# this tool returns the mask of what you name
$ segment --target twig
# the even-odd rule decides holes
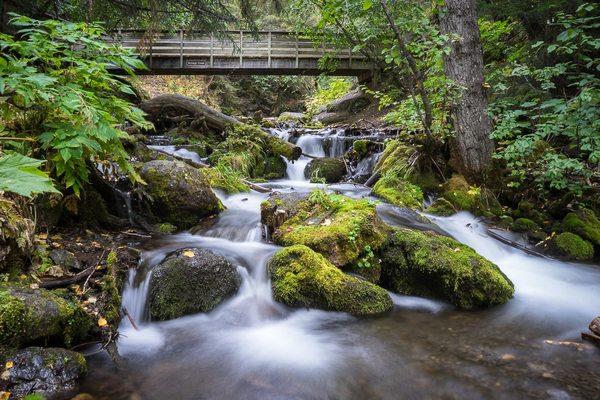
[[[140,330],[139,329],[137,325],[131,316],[129,312],[126,307],[122,307],[122,309],[125,315],[126,315],[134,329],[136,330]]]
[[[83,271],[71,277],[63,279],[41,282],[38,287],[49,289],[61,287],[65,287],[83,280],[93,273],[97,266],[91,266]]]
[[[6,140],[19,141],[23,141],[34,142],[37,141],[33,138],[24,138],[12,137],[0,136],[0,140]]]

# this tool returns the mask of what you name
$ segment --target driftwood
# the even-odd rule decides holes
[[[161,95],[141,103],[140,108],[148,114],[148,119],[157,125],[161,125],[173,118],[179,118],[186,115],[191,121],[202,120],[210,128],[219,131],[223,131],[229,125],[233,125],[242,124],[237,119],[217,111],[209,107],[197,100],[181,95]]]
[[[377,181],[381,177],[381,173],[379,171],[375,171],[371,176],[364,184],[364,186],[368,187],[372,187]]]
[[[86,279],[95,271],[96,266],[91,266],[83,271],[71,277],[56,280],[41,282],[39,285],[40,288],[50,289],[69,286],[69,285],[77,283]]]
[[[126,307],[123,307],[122,310],[123,312],[130,322],[132,326],[135,330],[139,330],[138,326],[137,325]]]

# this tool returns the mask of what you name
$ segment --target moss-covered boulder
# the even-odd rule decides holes
[[[235,266],[224,257],[207,250],[196,248],[185,248],[171,254],[161,263],[153,269],[150,284],[150,291],[148,305],[151,318],[155,320],[168,320],[195,313],[211,311],[223,301],[233,295],[238,289],[241,283],[241,279]]]
[[[573,260],[582,261],[586,261],[591,260],[594,256],[594,247],[590,242],[585,240],[578,235],[570,232],[564,232],[552,238],[550,244],[551,250],[553,250],[558,256]]]
[[[425,210],[427,213],[440,216],[449,216],[454,214],[457,212],[453,205],[447,200],[443,198],[438,198]]]
[[[261,222],[267,229],[268,236],[272,236],[275,231],[286,221],[297,214],[300,209],[300,203],[304,201],[308,198],[308,194],[304,193],[293,192],[291,193],[276,193],[271,196],[261,204]]]
[[[280,215],[279,225],[272,235],[274,241],[278,244],[285,246],[300,244],[307,246],[323,255],[336,266],[341,267],[357,261],[366,251],[367,246],[374,250],[380,247],[387,235],[388,228],[380,219],[377,214],[373,203],[367,200],[358,200],[335,194],[328,194],[320,190],[311,193],[307,199],[292,204],[288,211]],[[268,222],[270,213],[262,212],[263,222]],[[272,200],[273,204],[279,202],[280,197],[276,195]],[[279,208],[275,208],[274,213],[278,213]]]
[[[198,223],[202,217],[216,214],[223,210],[223,206],[212,190],[204,174],[199,170],[179,161],[154,160],[144,164],[140,173],[147,184],[146,190],[152,200],[149,206],[152,215],[160,221],[170,223],[181,229],[187,229]]]
[[[71,346],[86,338],[94,325],[93,319],[81,307],[76,301],[57,295],[58,291],[50,291],[43,289],[32,289],[27,287],[13,286],[1,286],[0,291],[0,344],[12,347],[18,347],[29,344],[42,343],[55,343],[61,345]]]
[[[526,218],[518,218],[512,222],[511,228],[513,231],[525,234],[529,240],[538,241],[544,240],[547,236],[545,233],[536,222],[530,219]]]
[[[421,209],[424,198],[423,193],[419,187],[398,176],[397,172],[391,171],[386,173],[377,181],[372,190],[372,194],[383,199],[392,204],[402,207]]]
[[[44,397],[35,398],[70,398],[69,393],[76,388],[77,381],[87,373],[87,363],[82,354],[60,348],[29,347],[21,350],[10,350],[0,355],[0,360],[2,373],[0,379],[0,392],[10,392],[10,398],[19,399],[31,394],[37,394]]]
[[[240,124],[227,129],[225,140],[220,143],[209,157],[210,163],[222,169],[235,171],[245,177],[274,179],[285,175],[285,163],[281,158],[282,156],[289,160],[296,160],[301,156],[302,152],[300,148],[290,143],[272,135],[255,126]]]
[[[305,177],[311,180],[311,182],[319,182],[323,180],[328,183],[336,183],[342,180],[342,179],[346,174],[346,166],[343,160],[339,158],[315,158],[309,162],[304,171]]]
[[[424,232],[405,229],[399,229],[390,236],[381,253],[382,267],[381,285],[395,292],[404,294],[440,298],[446,300],[462,309],[472,309],[491,306],[505,303],[513,296],[514,290],[512,282],[503,274],[497,266],[479,255],[471,248],[458,242],[454,239],[429,232]]]
[[[564,218],[561,225],[564,231],[575,233],[596,246],[600,247],[600,221],[592,210],[585,209],[581,209],[577,211],[567,214]]]
[[[442,185],[442,197],[449,201],[453,205],[455,209],[469,211],[477,215],[492,216],[498,216],[502,214],[502,209],[498,200],[481,188],[470,186],[463,176],[455,174]]]
[[[303,245],[295,245],[281,250],[274,255],[268,265],[275,300],[292,307],[305,307],[344,312],[359,316],[365,316],[377,314],[391,310],[393,306],[390,296],[385,290],[371,283],[343,273],[320,254]]]

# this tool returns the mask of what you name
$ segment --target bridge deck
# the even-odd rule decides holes
[[[142,57],[149,69],[146,73],[157,74],[262,74],[285,75],[312,75],[324,72],[319,67],[319,62],[324,56],[332,60],[336,66],[331,74],[346,75],[361,75],[368,71],[368,66],[363,56],[349,49],[341,51],[332,47],[316,46],[312,41],[292,33],[279,31],[258,32],[240,31],[229,31],[220,36],[198,32],[158,33],[151,42],[144,38],[145,31],[131,30],[120,30],[111,33],[107,41],[120,43]]]

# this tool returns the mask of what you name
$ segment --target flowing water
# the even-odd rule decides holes
[[[101,353],[89,358],[90,372],[82,389],[102,399],[394,399],[414,398],[481,399],[487,398],[510,399],[524,398],[555,399],[597,398],[600,391],[600,351],[574,344],[579,334],[600,311],[600,267],[562,262],[533,256],[498,242],[486,234],[485,226],[469,213],[461,213],[445,218],[429,216],[435,225],[422,221],[414,214],[386,204],[378,206],[379,215],[389,224],[400,224],[449,234],[499,265],[516,286],[515,298],[505,305],[484,311],[462,312],[441,301],[393,294],[394,311],[378,318],[358,319],[342,313],[286,308],[272,299],[265,263],[278,248],[263,239],[260,221],[260,204],[268,195],[253,192],[228,196],[218,193],[227,208],[210,226],[174,235],[155,238],[144,244],[139,269],[131,270],[123,295],[123,303],[141,329],[137,330],[124,318],[118,348],[128,363],[125,371],[116,372],[107,356]],[[237,294],[210,313],[193,315],[166,322],[150,322],[144,312],[151,271],[169,252],[182,247],[201,247],[223,255],[236,264],[243,282]],[[309,191],[316,187],[304,178],[303,169],[311,158],[304,156],[299,160],[288,164],[287,179],[271,182],[267,185],[279,191]],[[324,156],[321,136],[304,134],[297,143],[307,155]],[[369,196],[369,190],[361,185],[339,184],[327,188],[355,197]]]

